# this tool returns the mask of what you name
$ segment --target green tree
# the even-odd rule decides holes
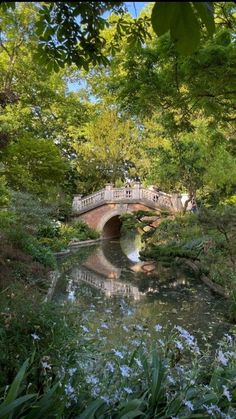
[[[199,48],[194,55],[183,57],[178,54],[168,33],[164,34],[158,39],[154,37],[141,46],[137,45],[131,48],[124,37],[119,53],[111,59],[109,68],[97,67],[85,77],[91,92],[97,99],[106,103],[110,107],[115,106],[121,114],[130,116],[141,130],[143,138],[151,138],[144,146],[149,155],[150,164],[146,173],[147,181],[161,183],[164,189],[188,191],[191,195],[197,192],[211,194],[215,188],[232,195],[235,184],[235,132],[233,124],[235,117],[235,53],[234,32],[235,24],[233,3],[220,3],[215,6],[216,20],[216,32],[213,39],[209,39],[203,31]],[[108,40],[113,29],[107,29],[103,34]],[[143,12],[150,16],[150,6]],[[117,17],[111,17],[111,28],[113,20]]]
[[[83,123],[88,121],[90,114],[90,107],[80,93],[68,91],[68,83],[75,78],[78,72],[75,68],[65,68],[58,73],[46,71],[34,58],[34,52],[37,47],[37,38],[35,34],[35,28],[39,4],[22,2],[18,4],[16,8],[11,8],[3,11],[1,17],[0,46],[0,67],[2,74],[0,85],[0,158],[10,186],[29,191],[42,195],[44,190],[46,200],[50,196],[46,185],[53,187],[53,200],[57,191],[63,187],[64,192],[75,193],[76,171],[73,166],[73,161],[75,153],[71,146],[73,135]],[[26,160],[32,158],[36,167],[37,162],[33,155],[34,154],[43,159],[45,181],[44,185],[32,162]],[[55,163],[55,168],[60,167],[60,172],[64,166],[64,175],[58,173],[55,175],[56,168],[50,172],[50,166]],[[65,166],[65,159],[70,164],[70,168]],[[14,151],[17,155],[14,161]],[[42,169],[38,168],[38,173]]]
[[[63,160],[57,147],[49,140],[40,140],[27,137],[21,139],[17,142],[10,145],[5,152],[4,157],[4,171],[8,184],[12,189],[29,192],[42,197],[43,199],[52,200],[56,198],[60,190],[59,185],[63,184],[65,178],[65,174],[68,169],[68,163]]]
[[[141,148],[138,146],[142,143],[138,132],[131,120],[122,120],[115,111],[109,110],[103,110],[93,120],[84,127],[83,134],[73,145],[77,155],[77,165],[80,178],[78,186],[81,192],[92,191],[102,187],[108,182],[114,183],[119,179],[126,179],[124,178],[131,175],[136,176],[139,174],[140,161],[142,154]]]

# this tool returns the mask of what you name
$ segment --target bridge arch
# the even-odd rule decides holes
[[[132,211],[128,211],[128,205],[125,205],[125,208],[121,208],[108,211],[107,213],[102,216],[98,223],[97,228],[100,231],[103,238],[115,238],[120,236],[120,234],[122,223],[119,217],[123,214],[127,212],[131,212]]]

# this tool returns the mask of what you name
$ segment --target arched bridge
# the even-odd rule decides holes
[[[156,210],[167,209],[171,212],[176,212],[182,210],[181,196],[174,194],[168,194],[161,191],[156,191],[145,188],[139,183],[135,183],[132,187],[128,187],[116,188],[109,184],[103,189],[97,192],[82,198],[82,195],[76,195],[73,200],[72,209],[74,217],[85,222],[91,227],[102,233],[103,238],[119,237],[120,233],[121,223],[119,216],[127,212],[132,212],[142,210]]]

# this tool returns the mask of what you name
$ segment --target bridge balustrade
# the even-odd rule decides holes
[[[173,197],[171,194],[167,194],[161,191],[156,192],[149,189],[144,188],[136,185],[134,188],[127,187],[119,188],[115,188],[110,185],[104,189],[88,196],[83,198],[79,195],[75,196],[73,203],[72,208],[74,212],[83,212],[85,211],[106,203],[119,202],[127,202],[127,201],[144,203],[146,202],[150,204],[153,208],[164,207],[170,209],[177,209],[173,201]]]

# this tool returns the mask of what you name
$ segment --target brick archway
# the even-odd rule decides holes
[[[127,212],[131,212],[132,211],[128,211],[128,206],[127,204],[125,205],[116,205],[114,208],[110,209],[105,213],[103,215],[98,222],[97,226],[97,230],[98,230],[102,233],[102,237],[105,238],[115,238],[120,236],[120,234],[122,223],[119,218],[122,214]]]
[[[105,239],[111,238],[115,238],[120,237],[120,235],[122,223],[120,220],[119,215],[115,215],[107,221],[103,227],[102,234],[103,238],[107,238]]]

